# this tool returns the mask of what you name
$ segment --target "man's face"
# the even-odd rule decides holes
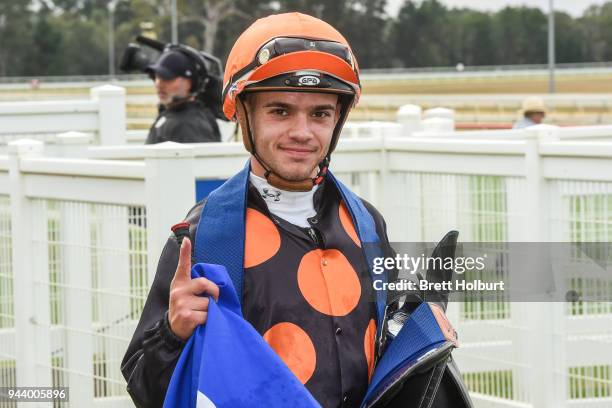
[[[543,112],[530,112],[529,114],[528,112],[528,117],[536,124],[541,124],[545,116],[545,113]]]
[[[257,153],[266,165],[275,173],[282,178],[289,181],[301,181],[316,176],[318,163],[323,159],[329,148],[334,128],[340,113],[337,95],[321,93],[287,92],[261,92],[250,94],[247,99],[247,109]],[[253,173],[263,177],[265,170],[257,160],[251,159]]]
[[[173,98],[184,98],[189,97],[191,85],[191,79],[185,78],[180,76],[170,80],[166,80],[157,75],[155,77],[155,85],[160,103],[164,105],[167,105],[173,101]]]

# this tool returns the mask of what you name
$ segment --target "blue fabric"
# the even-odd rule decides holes
[[[205,277],[218,285],[220,289],[220,295],[217,303],[211,298],[208,311],[207,323],[198,327],[188,341],[180,357],[170,382],[164,403],[164,408],[211,407],[223,408],[278,407],[307,408],[320,407],[317,402],[254,328],[243,318],[237,294],[225,267],[218,265],[197,263],[192,269],[192,278]],[[209,403],[205,404],[200,401],[204,399],[203,394]]]
[[[423,302],[410,316],[394,339],[388,347],[376,366],[362,407],[384,388],[389,380],[393,379],[398,370],[405,369],[413,365],[423,355],[445,343],[446,340],[428,304]]]
[[[369,268],[372,281],[379,280],[383,282],[387,282],[387,278],[386,274],[377,274],[373,273],[374,258],[383,256],[380,238],[377,233],[375,223],[371,215],[361,200],[328,171],[328,178],[334,182],[346,204],[355,226],[362,245],[362,249]],[[377,334],[376,339],[380,339],[383,328],[384,317],[387,298],[386,290],[376,290],[376,297],[377,327]]]
[[[205,198],[207,198],[209,194],[217,188],[221,186],[227,179],[206,179],[204,180],[196,180],[195,186],[196,190],[196,202],[198,202]]]
[[[245,218],[250,166],[248,161],[246,166],[237,174],[228,180],[220,187],[211,192],[204,206],[196,232],[194,254],[196,262],[216,264],[225,266],[233,283],[239,300],[242,300],[245,232]]]

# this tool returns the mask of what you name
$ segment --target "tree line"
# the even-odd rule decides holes
[[[352,44],[362,68],[388,68],[465,65],[501,65],[546,63],[547,59],[547,16],[540,8],[524,7],[507,7],[496,12],[485,12],[464,8],[449,8],[438,0],[405,0],[396,17],[386,14],[387,0],[178,0],[179,42],[214,53],[224,60],[238,35],[256,19],[267,14],[291,11],[301,11],[321,18],[338,28]],[[154,33],[160,40],[171,41],[171,0],[0,0],[0,76],[94,75],[109,73],[109,3],[114,4],[113,23],[115,59],[117,63],[124,48],[138,33]],[[612,1],[603,5],[590,7],[579,17],[575,18],[563,12],[555,12],[557,63],[601,62],[612,60]]]

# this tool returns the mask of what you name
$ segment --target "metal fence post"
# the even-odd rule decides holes
[[[90,89],[90,97],[98,102],[98,139],[100,145],[121,145],[126,144],[126,93],[124,88],[108,84],[96,87]]]
[[[24,177],[21,171],[21,159],[41,156],[43,151],[43,143],[35,140],[22,139],[8,143],[11,217],[13,290],[15,327],[16,386],[51,386],[50,353],[49,312],[49,287],[35,281],[48,279],[46,265],[40,265],[40,261],[46,259],[45,254],[36,254],[33,250],[33,239],[38,237],[46,229],[37,224],[31,201],[26,197]],[[44,368],[38,368],[39,363]]]
[[[195,204],[195,188],[194,151],[192,146],[171,142],[166,142],[145,147],[146,155],[145,163],[147,236],[148,248],[148,286],[152,284],[154,278],[159,257],[173,225],[184,220],[188,210]]]

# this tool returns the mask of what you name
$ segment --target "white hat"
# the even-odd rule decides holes
[[[528,113],[532,113],[537,112],[546,113],[547,111],[546,107],[542,99],[538,97],[526,97],[522,102],[522,106],[520,112],[524,115]]]

